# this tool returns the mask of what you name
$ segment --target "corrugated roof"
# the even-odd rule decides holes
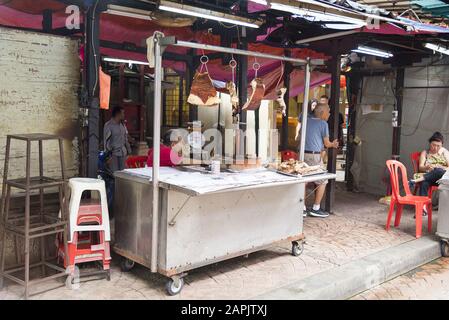
[[[401,15],[408,10],[412,9],[418,16],[422,20],[428,22],[440,22],[444,18],[449,17],[446,13],[449,13],[449,5],[439,0],[358,0],[356,2],[364,4],[371,5],[396,13],[397,15]],[[411,15],[412,13],[410,10],[409,12]]]

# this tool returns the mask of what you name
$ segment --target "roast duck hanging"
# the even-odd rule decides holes
[[[232,107],[233,114],[236,113],[238,113],[239,105],[239,99],[235,83],[231,81],[228,81],[226,84],[226,88],[229,93]]]
[[[284,86],[277,91],[277,96],[276,101],[278,105],[278,111],[282,111],[281,112],[284,117],[286,114],[286,108],[287,108],[284,97],[286,93],[287,90]]]
[[[281,74],[278,81],[276,85],[277,91],[277,96],[275,101],[277,102],[277,106],[278,106],[277,110],[281,112],[283,116],[286,116],[286,107],[287,109],[286,103],[284,97],[287,91],[287,89],[285,86],[279,87],[280,84],[284,74],[284,64],[281,64],[282,68]]]

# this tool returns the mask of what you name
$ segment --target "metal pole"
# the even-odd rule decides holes
[[[99,41],[100,19],[100,13],[96,5],[89,7],[86,18],[86,32],[85,30],[86,44],[85,50],[86,52],[86,59],[87,87],[89,100],[88,121],[88,177],[95,178],[98,176],[98,154],[100,141],[99,116],[100,118],[99,99],[99,80],[98,75],[100,63],[100,48]]]
[[[330,140],[338,139],[339,131],[340,127],[339,123],[340,95],[340,78],[341,72],[340,68],[341,64],[341,56],[338,54],[334,54],[331,64],[332,74],[330,108],[330,112],[331,112],[329,128],[330,134]],[[335,197],[335,180],[331,178],[326,188],[325,210],[331,214]],[[327,169],[329,173],[336,173],[337,167],[337,159],[338,149],[329,148],[328,151],[328,158]],[[338,41],[333,46],[338,48]]]
[[[393,127],[392,150],[392,159],[399,161],[400,157],[401,137],[402,115],[403,103],[403,93],[405,78],[405,68],[398,68],[396,76],[396,101],[394,109],[394,115],[396,119],[394,119]]]
[[[301,136],[301,138],[299,158],[300,161],[304,161],[305,146],[306,132],[307,127],[308,105],[310,85],[310,76],[311,72],[310,59],[308,59],[306,64],[305,67],[305,77],[304,92],[304,96],[302,112]]]
[[[296,41],[295,44],[301,44],[319,41],[327,39],[338,38],[336,37],[341,37],[361,32],[360,29],[355,29],[355,30],[339,32],[326,35],[323,35],[309,38]]]
[[[282,117],[282,124],[281,145],[281,149],[283,150],[287,150],[288,148],[289,125],[288,121],[289,117],[290,101],[290,76],[293,68],[292,68],[290,63],[285,63],[284,70],[284,86],[285,86],[287,90],[285,94],[284,99],[286,106],[286,112],[285,116]]]
[[[151,263],[151,272],[157,272],[158,260],[157,262],[158,254],[158,234],[159,212],[159,179],[160,157],[160,137],[161,123],[162,91],[162,51],[160,42],[161,38],[161,34],[156,34],[155,41],[155,70],[154,93],[154,111],[153,142],[153,156],[152,179],[153,192],[152,223],[152,240]]]
[[[298,59],[284,56],[279,56],[268,54],[252,51],[243,50],[232,48],[228,48],[198,43],[183,41],[175,41],[172,45],[183,47],[213,51],[226,53],[238,55],[248,56],[262,58],[278,60],[295,63],[303,64],[303,65],[307,63],[307,61],[302,59]],[[318,59],[312,64],[322,64],[322,60]]]

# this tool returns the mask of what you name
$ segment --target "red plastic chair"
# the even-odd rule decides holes
[[[428,214],[428,231],[431,232],[432,228],[432,210],[431,199],[426,196],[414,196],[411,192],[408,183],[406,168],[401,162],[393,160],[388,160],[386,163],[390,173],[392,194],[386,226],[386,230],[389,230],[393,213],[396,205],[396,212],[394,226],[397,227],[399,226],[404,205],[411,205],[415,206],[416,236],[416,238],[420,238],[422,234],[422,217],[424,204],[427,206]],[[400,192],[400,177],[402,180],[403,187],[405,191],[405,196],[402,196]]]
[[[413,166],[414,172],[415,173],[419,173],[419,163],[421,152],[415,152],[410,155],[410,158]],[[432,200],[433,192],[438,191],[438,186],[430,186],[429,190],[428,191],[428,197]],[[413,193],[415,195],[416,195],[420,187],[420,183],[416,183],[415,186]]]
[[[286,150],[281,152],[281,157],[282,161],[287,161],[291,159],[297,160],[299,159],[299,155],[295,152],[290,150]]]
[[[147,161],[147,156],[133,156],[127,158],[126,163],[127,168],[144,168]]]

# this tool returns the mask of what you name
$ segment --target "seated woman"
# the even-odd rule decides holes
[[[413,188],[416,183],[421,183],[419,193],[420,196],[427,196],[430,186],[435,185],[438,180],[441,179],[444,174],[449,167],[449,151],[443,147],[444,137],[440,132],[435,132],[429,140],[429,149],[421,152],[419,163],[419,172],[414,179],[410,180],[410,186]]]
[[[177,141],[172,141],[172,134],[174,134],[174,130],[169,130],[162,136],[162,142],[160,146],[160,167],[170,167],[178,165],[182,162],[182,158],[180,154],[182,150],[181,145],[181,138]],[[153,162],[153,149],[151,148],[148,153],[147,166],[152,168]]]

